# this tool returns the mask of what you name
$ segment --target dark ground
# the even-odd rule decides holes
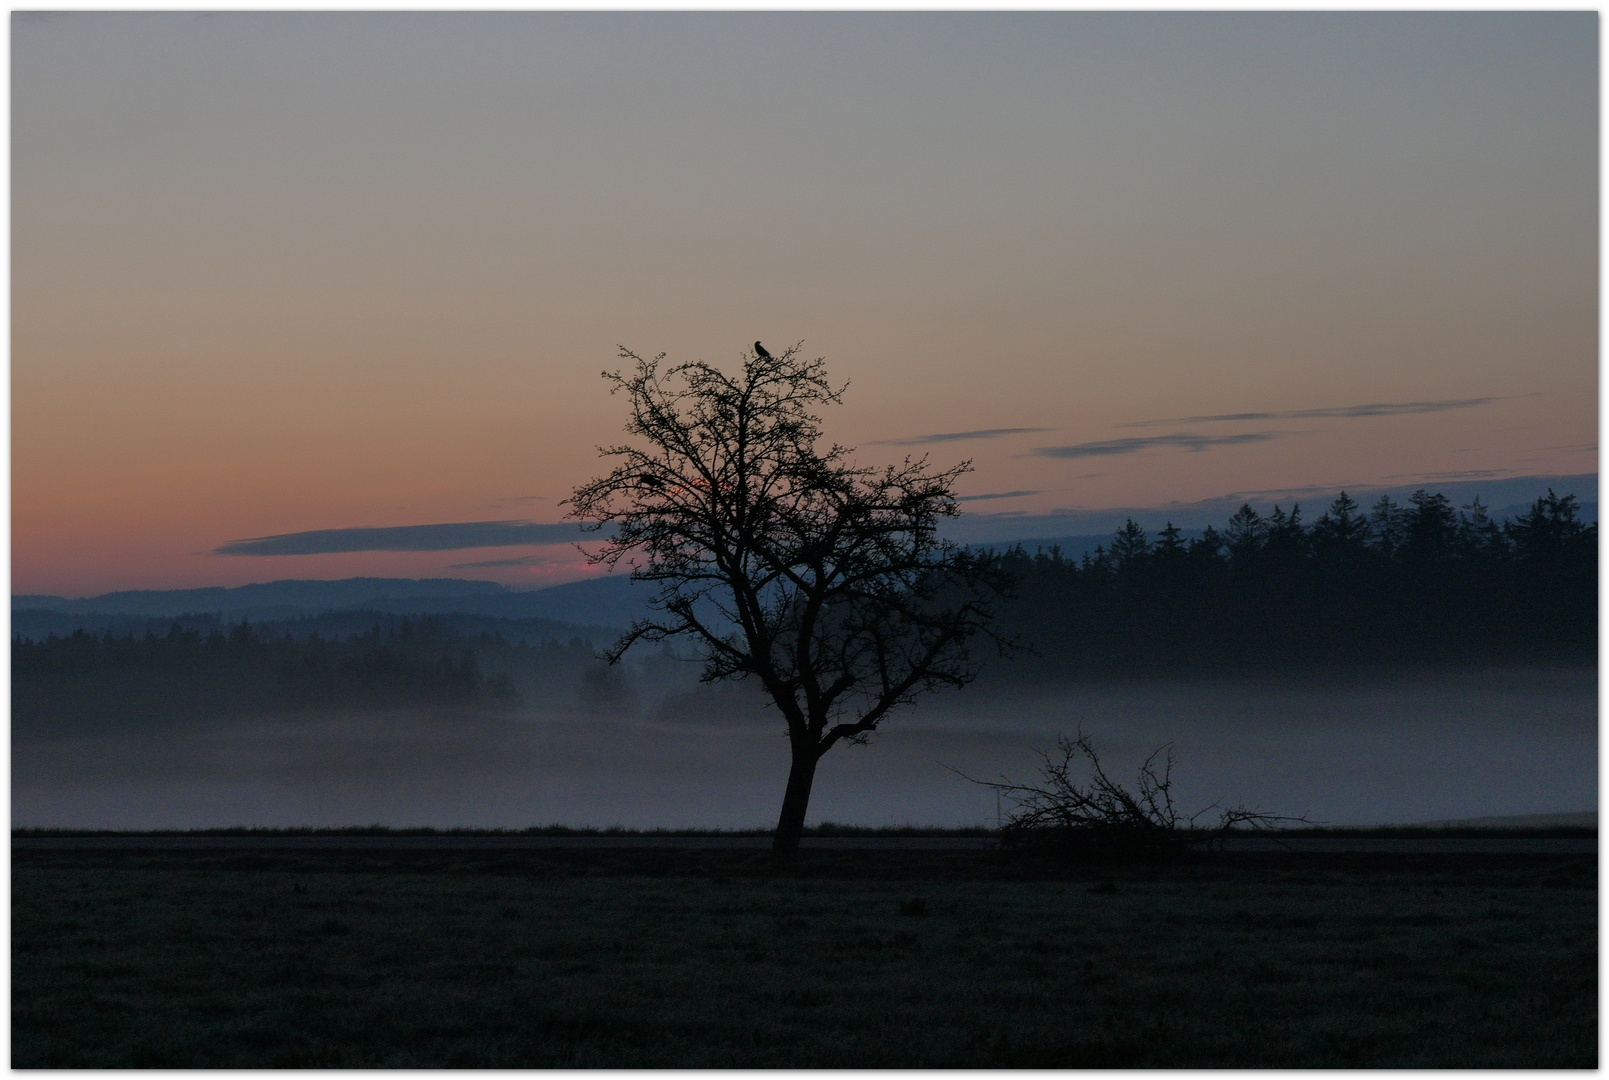
[[[557,849],[606,849],[710,851],[769,850],[773,838],[766,832],[645,833],[561,830],[493,831],[396,830],[374,827],[346,829],[226,829],[159,832],[129,832],[74,830],[16,830],[12,842],[14,851],[77,850],[136,850],[182,852],[277,852],[331,850],[379,850],[539,851]],[[1596,827],[1566,827],[1507,829],[1389,827],[1369,830],[1282,830],[1204,839],[1198,848],[1205,854],[1305,854],[1484,855],[1597,854]],[[804,836],[801,847],[817,855],[835,851],[886,852],[988,852],[1000,847],[999,835],[983,830],[884,830],[833,828]]]
[[[13,849],[13,1067],[533,1066],[1186,1067],[1596,1067],[1597,1059],[1596,857],[1577,855],[1236,854],[1173,865],[1070,865],[1063,859],[982,851],[809,850],[788,866],[757,850],[376,848],[253,851],[47,850]]]

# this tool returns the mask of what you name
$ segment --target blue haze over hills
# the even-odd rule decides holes
[[[532,636],[562,638],[626,626],[643,611],[652,588],[619,575],[522,592],[491,582],[450,579],[357,578],[334,581],[287,580],[227,588],[119,592],[79,599],[40,595],[17,595],[12,598],[12,636],[40,638],[49,633],[68,634],[79,628],[96,632],[144,630],[150,621],[209,614],[228,622],[283,622],[350,610],[401,615],[466,615],[531,624]]]

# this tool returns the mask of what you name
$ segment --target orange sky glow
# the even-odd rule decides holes
[[[586,574],[584,556],[569,545],[260,556],[212,554],[229,541],[315,530],[489,521],[559,522],[567,493],[603,468],[595,447],[618,440],[625,410],[599,377],[620,346],[735,367],[754,338],[820,355],[851,388],[826,429],[871,462],[927,452],[937,464],[973,458],[961,494],[1033,493],[965,504],[970,513],[1160,506],[1246,491],[1597,472],[1598,384],[1597,17],[1594,13],[1437,15],[113,14],[13,15],[12,575],[14,592],[78,594],[303,578],[472,576],[528,588]]]

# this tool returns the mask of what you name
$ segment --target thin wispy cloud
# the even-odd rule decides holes
[[[1433,413],[1479,407],[1507,398],[1500,396],[1486,396],[1473,398],[1391,403],[1377,403],[1338,407],[1300,410],[1253,412],[1192,416],[1122,423],[1115,426],[1123,428],[1144,427],[1180,423],[1239,422],[1302,419],[1325,419],[1394,416]]]
[[[580,540],[584,535],[574,523],[541,524],[522,521],[479,521],[405,526],[317,530],[230,541],[214,549],[210,554],[240,556],[272,556],[385,551],[438,551],[487,547],[551,544]]]
[[[1213,436],[1185,433],[1145,437],[1135,437],[1087,442],[1065,446],[1039,447],[1032,449],[1033,456],[1063,458],[1079,458],[1133,454],[1152,449],[1171,448],[1201,452],[1211,447],[1248,444],[1269,441],[1281,437],[1279,432],[1252,432],[1220,436]]]
[[[1017,491],[994,493],[989,493],[956,497],[958,502],[981,501],[1016,498],[1041,494],[1044,492],[1037,490],[1021,490]]]
[[[1238,501],[1246,499],[1288,499],[1311,498],[1317,496],[1332,496],[1343,490],[1352,493],[1373,490],[1384,485],[1374,483],[1359,483],[1355,484],[1311,484],[1299,486],[1268,489],[1253,489],[1229,492],[1206,500],[1200,500],[1192,504],[1174,500],[1162,505],[1169,506],[1201,505],[1215,501]]]
[[[937,433],[902,439],[876,440],[865,445],[914,446],[935,443],[997,438],[1020,434],[1037,433],[1054,430],[1050,428],[1005,428],[1001,429],[983,429],[959,432]]]
[[[545,564],[554,561],[548,556],[540,554],[535,554],[526,556],[461,563],[449,565],[449,569],[474,569],[531,566]]]
[[[1474,469],[1470,470],[1449,471],[1431,473],[1389,474],[1383,479],[1408,479],[1429,482],[1444,482],[1493,478],[1502,475],[1502,471],[1489,469]]]

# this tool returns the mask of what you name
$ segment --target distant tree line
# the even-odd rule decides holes
[[[1226,524],[1187,541],[1171,523],[1153,538],[1130,519],[1105,547],[1074,561],[1055,548],[1031,554],[1020,545],[1002,556],[1017,582],[1015,597],[1004,612],[1005,628],[1034,650],[1000,671],[1058,677],[1200,670],[1249,670],[1362,662],[1421,663],[1508,660],[1582,662],[1596,656],[1597,526],[1579,521],[1577,499],[1550,491],[1519,518],[1497,523],[1479,501],[1455,509],[1446,496],[1419,490],[1403,506],[1384,496],[1366,511],[1343,492],[1311,526],[1303,523],[1299,506],[1264,517],[1245,504]]]
[[[402,619],[430,618],[438,628],[456,636],[479,639],[486,631],[511,643],[565,641],[578,636],[584,639],[599,629],[537,617],[513,618],[461,612],[407,612],[372,609],[346,609],[286,615],[267,609],[251,612],[195,612],[158,616],[121,612],[77,612],[13,606],[12,613],[12,637],[40,641],[52,634],[65,638],[78,629],[103,637],[109,629],[120,639],[132,634],[142,640],[149,632],[163,637],[177,624],[181,629],[198,631],[205,637],[219,630],[226,635],[244,619],[249,621],[256,636],[270,638],[289,636],[300,639],[316,634],[326,638],[344,638],[369,632],[377,624],[388,630],[399,627]]]
[[[23,727],[58,720],[185,720],[204,716],[330,706],[370,707],[446,703],[493,706],[514,704],[520,698],[508,673],[483,671],[476,651],[505,654],[522,648],[487,633],[472,639],[453,634],[431,619],[392,618],[386,627],[377,621],[368,632],[345,636],[264,634],[244,620],[226,633],[218,628],[206,634],[174,623],[166,634],[94,634],[79,630],[68,636],[12,640],[13,715]],[[591,656],[590,644],[574,642],[568,651]]]
[[[1000,556],[1017,587],[1001,614],[1001,631],[1032,648],[986,671],[983,679],[1079,679],[1196,672],[1260,672],[1315,665],[1456,663],[1502,661],[1589,663],[1597,656],[1597,526],[1579,521],[1576,498],[1548,493],[1517,519],[1496,523],[1478,502],[1456,509],[1445,496],[1419,491],[1403,506],[1383,497],[1366,512],[1344,493],[1310,526],[1296,507],[1264,517],[1244,505],[1224,527],[1187,540],[1171,524],[1153,537],[1129,520],[1107,545],[1079,559],[1018,546]],[[439,704],[480,708],[529,703],[605,716],[640,705],[636,681],[690,680],[693,672],[661,655],[632,677],[603,663],[588,640],[526,642],[524,624],[478,621],[492,628],[460,632],[446,619],[348,611],[316,620],[198,629],[176,619],[165,632],[75,633],[12,641],[13,731],[19,738],[97,728],[325,708],[381,708]],[[715,706],[703,691],[673,702],[678,713],[701,714]]]

